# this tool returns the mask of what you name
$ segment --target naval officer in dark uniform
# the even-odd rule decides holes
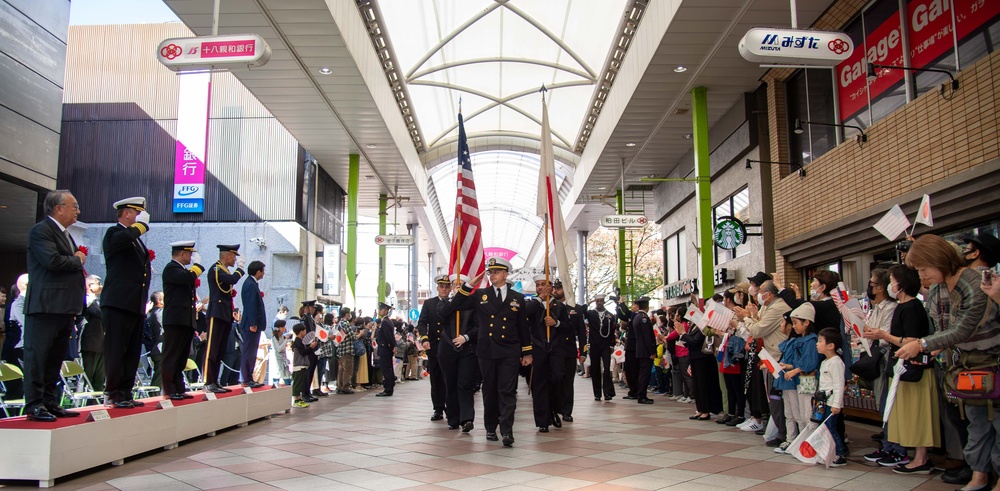
[[[595,310],[587,310],[588,338],[588,346],[591,363],[590,370],[595,400],[600,401],[603,395],[604,401],[610,401],[616,395],[610,369],[610,358],[613,346],[615,345],[617,321],[613,313],[604,308],[605,294],[599,294],[594,296]]]
[[[210,295],[210,300],[208,308],[209,325],[203,373],[205,377],[205,391],[220,393],[232,391],[219,385],[219,374],[225,342],[229,339],[233,324],[233,312],[234,286],[244,274],[244,259],[237,260],[240,245],[217,245],[220,252],[219,259],[208,271],[207,279]],[[237,268],[233,273],[229,273],[229,268],[238,264]]]
[[[452,307],[459,310],[475,310],[478,323],[477,355],[483,380],[484,423],[487,431],[487,441],[498,441],[497,430],[498,425],[504,446],[510,447],[515,443],[512,430],[516,403],[517,381],[519,366],[529,366],[532,362],[532,348],[524,296],[508,287],[506,280],[511,268],[510,262],[494,256],[487,261],[490,287],[475,289],[471,286],[480,284],[485,273],[481,273],[469,283],[464,284],[452,300]]]
[[[192,255],[196,252],[194,241],[180,241],[171,243],[172,260],[163,268],[162,276],[164,300],[162,323],[163,331],[161,394],[175,401],[194,397],[186,394],[183,373],[186,366],[196,324],[197,302],[196,286],[200,275],[205,271],[203,266],[193,261]]]
[[[438,315],[437,308],[439,303],[446,302],[451,288],[447,275],[439,275],[435,280],[438,296],[425,300],[417,324],[417,329],[420,336],[420,343],[427,356],[427,370],[430,383],[431,400],[433,409],[431,421],[443,420],[446,410],[449,414],[448,425],[457,427],[457,414],[454,426],[452,423],[451,412],[457,412],[458,407],[448,407],[446,383],[440,362],[440,352],[439,343],[442,338],[441,333],[448,320]]]
[[[564,378],[561,384],[561,405],[552,409],[562,415],[564,422],[573,422],[573,414],[575,392],[574,385],[577,373],[577,363],[583,361],[586,349],[586,330],[584,320],[585,305],[568,306],[566,303],[562,280],[557,277],[553,283],[553,298],[567,306],[567,314],[569,323],[568,327],[560,337],[560,346],[564,351]]]
[[[647,393],[653,361],[656,355],[656,346],[653,325],[647,314],[649,303],[649,298],[644,296],[635,300],[636,313],[632,319],[630,334],[635,338],[635,349],[636,365],[638,373],[636,378],[635,393],[639,404],[652,404],[653,400],[647,397]]]
[[[396,378],[393,368],[394,356],[396,350],[395,327],[391,319],[388,317],[392,307],[387,304],[379,302],[378,312],[380,319],[380,324],[373,334],[373,338],[377,344],[377,353],[379,360],[380,369],[383,379],[383,392],[376,394],[376,397],[389,397],[393,395]]]
[[[532,359],[530,380],[534,420],[539,432],[548,433],[550,423],[558,429],[562,426],[560,417],[562,401],[566,352],[564,339],[570,335],[570,324],[566,305],[552,298],[552,287],[545,274],[534,276],[537,297],[528,302],[527,311],[532,347]]]
[[[133,393],[142,345],[142,335],[146,317],[146,302],[148,297],[151,272],[151,256],[140,237],[149,230],[150,215],[145,211],[146,199],[142,197],[134,197],[114,202],[118,223],[108,229],[103,240],[103,249],[106,265],[106,278],[100,301],[102,317],[105,328],[104,349],[105,371],[105,403],[120,408],[130,408],[144,405],[139,401],[135,401]]]

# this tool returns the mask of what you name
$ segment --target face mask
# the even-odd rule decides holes
[[[866,294],[868,299],[873,300],[875,299],[875,295],[873,291],[873,286],[869,285],[867,288]]]
[[[967,266],[971,266],[975,263],[978,258],[971,258],[967,256],[963,256],[964,261],[965,261]]]
[[[277,319],[284,320],[286,319],[287,315],[288,314],[277,314],[276,317]]]
[[[763,305],[764,301],[763,300],[763,293],[758,293],[756,297],[758,301],[758,305],[759,304]]]
[[[890,284],[887,288],[887,292],[890,297],[891,298],[895,300],[898,296],[898,291],[893,290],[892,284]]]
[[[816,290],[812,290],[811,289],[810,294],[811,299],[815,300],[820,298],[820,292]]]

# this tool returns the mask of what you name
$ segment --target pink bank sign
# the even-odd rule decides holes
[[[506,248],[498,247],[488,247],[484,249],[484,254],[486,258],[494,257],[498,257],[509,261],[518,254],[517,252]]]

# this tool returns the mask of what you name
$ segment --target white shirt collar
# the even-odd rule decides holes
[[[61,232],[66,232],[67,228],[65,227],[59,222],[54,218],[51,216],[47,217],[58,226]]]

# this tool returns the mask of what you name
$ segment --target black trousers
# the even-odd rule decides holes
[[[211,317],[209,320],[209,327],[202,370],[205,384],[218,384],[222,358],[224,354],[224,344],[228,339],[230,335],[232,327],[232,319],[227,320]]]
[[[433,411],[442,411],[449,410],[447,402],[447,393],[445,380],[436,347],[427,351],[427,369],[430,386],[430,392]]]
[[[182,394],[187,390],[182,376],[187,363],[191,340],[194,335],[194,329],[186,326],[168,324],[163,326],[163,343],[161,355],[161,374],[162,382],[161,391],[162,395]]]
[[[638,358],[635,358],[637,374],[635,386],[635,391],[637,399],[642,400],[647,399],[647,391],[649,384],[653,362],[653,360],[647,357]],[[634,386],[630,382],[630,389]]]
[[[250,332],[248,328],[243,334],[243,340],[240,364],[239,368],[242,382],[246,384],[253,382],[253,372],[257,358],[257,354],[262,327],[258,327],[257,332]]]
[[[382,383],[384,392],[391,394],[393,393],[396,380],[395,374],[393,370],[393,361],[394,355],[390,349],[388,350],[379,348],[378,352],[380,364],[380,371],[383,379]]]
[[[628,388],[628,397],[637,397],[638,377],[639,373],[635,350],[626,350],[624,368],[626,380]]]
[[[447,421],[450,426],[458,425],[475,419],[474,396],[478,361],[474,352],[474,346],[466,346],[457,352],[449,348],[439,348],[439,352],[434,358],[441,374],[445,391],[445,405]],[[429,370],[432,386],[432,400],[434,392],[434,372]],[[428,356],[429,365],[432,358]]]
[[[479,358],[479,365],[483,380],[482,387],[484,414],[484,422],[487,432],[495,432],[498,427],[501,434],[512,435],[512,429],[516,404],[517,381],[520,364],[520,357],[494,359],[488,358]]]
[[[551,424],[552,412],[561,412],[562,398],[562,387],[565,371],[565,357],[551,352],[547,352],[539,346],[535,346],[532,351],[532,360],[530,381],[532,393],[532,403],[535,427],[547,427]]]
[[[102,307],[101,311],[106,333],[104,340],[105,382],[105,395],[108,402],[128,401],[134,399],[133,392],[142,347],[141,343],[145,317],[141,314],[110,307]]]
[[[563,376],[561,383],[561,392],[560,396],[561,402],[561,406],[556,406],[554,409],[564,416],[572,416],[574,404],[574,395],[575,397],[574,385],[577,373],[577,363],[578,359],[574,356],[568,356],[563,358],[564,367]]]
[[[590,357],[591,361],[590,372],[593,389],[595,398],[606,397],[615,397],[615,391],[610,368],[611,347],[597,347],[591,346]]]
[[[722,404],[722,396],[718,374],[718,363],[714,356],[705,356],[696,358],[691,356],[690,363],[695,391],[695,402],[697,410],[701,413],[721,413],[723,409]]]
[[[62,396],[59,392],[60,370],[74,326],[74,315],[66,314],[28,314],[26,318],[23,337],[24,357],[24,390],[25,400],[24,413],[29,413],[38,407],[47,406],[51,407],[60,406]]]

